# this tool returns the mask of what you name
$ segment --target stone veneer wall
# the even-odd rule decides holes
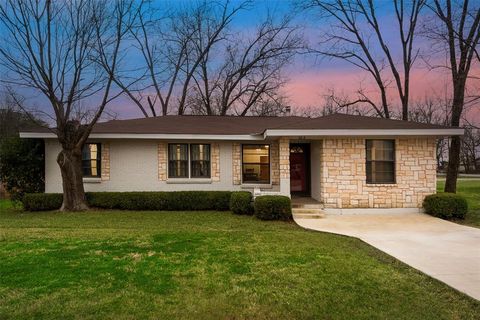
[[[109,143],[102,143],[101,148],[101,179],[102,181],[106,181],[110,180],[110,147]]]
[[[365,139],[341,139],[327,139],[323,140],[321,171],[321,196],[326,208],[408,208],[421,207],[425,196],[436,192],[436,152],[435,146],[436,142],[434,138],[405,138],[395,139],[396,153],[396,184],[366,184],[366,156]]]
[[[279,141],[279,158],[280,178],[283,179],[290,179],[290,146],[289,139],[287,138],[281,138]]]
[[[279,150],[279,145],[278,141],[274,141],[270,142],[270,147],[271,167],[271,172],[272,176],[271,179],[272,185],[279,185],[280,183],[280,171]]]
[[[167,180],[167,143],[163,142],[159,142],[161,143],[158,143],[158,179],[159,181],[163,181]]]
[[[217,143],[213,143],[211,146],[212,150],[211,151],[211,179],[216,182],[220,181],[220,145]]]
[[[233,184],[236,185],[240,185],[241,183],[241,144],[239,143],[233,143],[232,146],[232,172]]]

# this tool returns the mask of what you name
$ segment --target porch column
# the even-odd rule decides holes
[[[290,146],[288,138],[281,138],[279,141],[279,150],[280,184],[280,194],[290,197]]]

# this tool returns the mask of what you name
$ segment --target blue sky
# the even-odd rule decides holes
[[[310,55],[299,55],[291,64],[285,67],[285,73],[288,77],[289,81],[283,90],[293,108],[316,107],[322,104],[324,94],[330,89],[334,89],[347,95],[353,95],[360,86],[365,87],[374,97],[376,93],[374,84],[367,75],[344,61],[323,59],[318,59]],[[319,38],[331,25],[328,21],[320,20],[315,13],[299,13],[294,10],[294,1],[286,0],[255,0],[250,8],[241,12],[234,18],[231,28],[233,32],[240,32],[247,33],[252,30],[269,14],[279,18],[287,14],[295,14],[294,23],[302,26],[305,31],[305,38],[310,45],[315,46]],[[429,70],[420,58],[412,74],[413,79],[412,88],[412,101],[417,101],[432,95],[444,95],[450,81],[449,74],[443,69]],[[379,7],[377,13],[386,40],[395,51],[399,48],[396,44],[398,33],[398,27],[393,16],[393,10],[390,1],[376,0],[375,4]],[[135,105],[124,97],[112,102],[108,108],[110,113],[115,114],[120,118],[142,117],[141,113]],[[21,90],[29,99],[31,103],[44,108],[48,104],[41,96],[30,91]],[[180,1],[158,1],[153,4],[160,7],[164,5],[187,5],[191,3],[187,0]],[[420,48],[428,48],[430,44],[425,38],[417,37],[417,43]],[[393,104],[397,103],[397,96],[394,88],[390,88],[389,96]],[[127,56],[127,60],[134,61],[141,58],[137,55]],[[230,2],[231,6],[236,6],[242,2],[235,0]],[[131,66],[136,62],[130,62]],[[400,52],[396,52],[397,57]]]

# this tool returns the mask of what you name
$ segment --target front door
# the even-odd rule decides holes
[[[306,196],[310,196],[310,166],[310,144],[290,144],[290,190],[292,194],[297,195]]]

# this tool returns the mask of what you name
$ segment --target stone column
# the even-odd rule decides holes
[[[242,158],[241,151],[241,144],[239,143],[233,143],[232,146],[232,174],[233,184],[236,185],[240,185],[241,183],[241,163],[242,161],[241,156]]]
[[[218,143],[214,143],[210,146],[212,147],[211,154],[211,163],[212,161],[211,170],[211,179],[216,182],[220,181],[220,146]]]
[[[280,194],[290,197],[290,158],[289,160],[290,154],[290,146],[288,138],[281,138],[279,141],[279,152],[280,174]]]
[[[102,143],[101,148],[101,179],[102,181],[106,181],[110,180],[110,147],[109,143]]]
[[[159,142],[158,145],[158,179],[159,181],[163,181],[167,180],[167,150],[168,146],[167,143],[161,142]]]
[[[272,173],[271,181],[274,186],[280,185],[280,173],[279,152],[279,142],[277,141],[272,141],[270,145],[271,166],[271,175]]]

